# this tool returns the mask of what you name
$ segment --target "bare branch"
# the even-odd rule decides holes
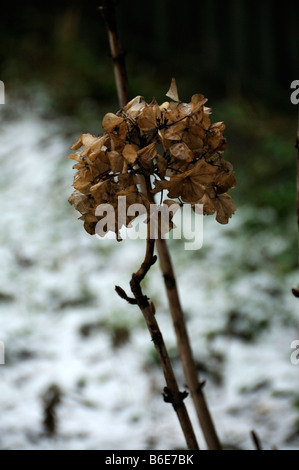
[[[298,263],[299,261],[299,105],[298,108],[298,121],[297,132],[296,143],[295,147],[297,150],[297,216],[298,236]],[[298,287],[293,289],[292,290],[293,295],[297,298],[299,298],[299,284]]]
[[[122,49],[118,34],[115,11],[115,6],[118,2],[114,0],[103,0],[102,5],[98,7],[104,19],[107,27],[110,49],[111,55],[113,62],[114,72],[119,103],[122,109],[129,101],[129,90],[128,81],[125,63],[125,55]]]
[[[165,239],[158,238],[157,243],[157,249],[160,266],[163,276],[168,299],[169,306],[176,335],[179,352],[187,385],[190,391],[194,404],[200,425],[209,449],[212,450],[221,450],[221,445],[207,404],[203,390],[204,383],[200,381],[197,371],[196,365],[193,354],[178,291],[176,280],[169,251]],[[155,202],[151,190],[150,181],[143,185],[143,192],[146,191],[148,199],[153,203]]]
[[[166,402],[171,403],[176,413],[186,440],[187,445],[189,449],[195,450],[199,449],[193,429],[184,401],[188,392],[180,392],[178,386],[167,350],[164,341],[162,334],[155,316],[155,310],[152,304],[150,304],[148,298],[142,293],[141,282],[157,258],[153,255],[154,251],[155,241],[150,239],[150,230],[148,225],[148,231],[147,246],[145,258],[139,270],[133,274],[130,284],[132,292],[141,311],[145,320],[153,342],[159,357],[166,382],[167,387],[164,388],[163,398]]]
[[[253,429],[251,432],[251,436],[256,449],[256,450],[261,451],[263,450],[260,438],[259,437],[255,431]]]

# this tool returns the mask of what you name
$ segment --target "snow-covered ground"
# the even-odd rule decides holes
[[[118,284],[127,290],[131,274],[139,265],[143,257],[144,242],[127,240],[120,244],[111,240],[100,240],[85,233],[76,213],[67,202],[73,178],[72,163],[64,158],[74,140],[65,138],[61,130],[64,122],[54,124],[39,117],[37,113],[27,110],[14,120],[2,118],[0,136],[0,182],[2,203],[0,241],[0,338],[6,346],[6,365],[0,366],[0,449],[173,449],[186,447],[172,407],[163,402],[161,395],[164,383],[148,334],[138,309],[125,303],[113,291]],[[284,239],[268,228],[276,220],[271,210],[256,211],[249,207],[240,208],[228,226],[220,226],[212,217],[204,220],[204,247],[198,252],[185,252],[181,241],[170,242],[191,338],[201,377],[207,380],[206,394],[221,439],[228,448],[252,449],[250,432],[253,428],[259,435],[265,447],[296,448],[299,444],[299,402],[298,381],[299,367],[291,364],[291,341],[299,339],[298,320],[298,301],[289,294],[296,281],[296,275],[278,275],[273,259],[275,254],[288,249],[287,230]],[[156,265],[149,274],[144,289],[156,305],[158,319],[173,358],[181,389],[184,381],[175,351],[175,340],[167,309],[160,272]],[[47,436],[43,426],[45,393],[55,383],[62,397],[57,408],[57,434],[53,437]],[[244,223],[257,217],[266,229],[257,233],[243,231]],[[190,398],[186,402],[202,447],[204,443],[198,427]]]

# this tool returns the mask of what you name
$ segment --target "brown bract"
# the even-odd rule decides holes
[[[226,224],[237,209],[227,192],[236,185],[233,167],[223,156],[226,146],[226,139],[224,135],[225,125],[221,122],[212,124],[210,118],[211,110],[205,106],[207,101],[203,95],[197,94],[192,97],[190,103],[184,103],[179,100],[176,84],[173,80],[167,96],[172,99],[159,106],[155,99],[147,103],[142,96],[137,96],[122,109],[115,114],[110,112],[104,116],[102,123],[104,134],[100,138],[83,133],[71,149],[76,152],[66,157],[77,161],[73,168],[77,170],[74,179],[74,192],[68,200],[81,214],[85,229],[89,234],[95,234],[97,224],[104,216],[97,213],[98,205],[109,204],[117,210],[119,197],[127,197],[126,209],[135,204],[143,204],[148,212],[150,200],[141,192],[139,182],[142,177],[154,182],[153,194],[165,192],[169,199],[191,204],[194,209],[196,204],[203,204],[203,211],[206,216],[216,213],[216,220],[222,224]],[[121,240],[119,230],[124,226],[128,226],[135,217],[131,216],[114,225],[117,239]],[[173,227],[170,222],[169,231]],[[166,230],[164,226],[162,232]]]

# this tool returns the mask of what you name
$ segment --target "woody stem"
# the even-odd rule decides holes
[[[187,385],[190,391],[194,404],[200,425],[209,449],[212,450],[221,450],[221,446],[203,391],[203,385],[200,381],[198,375],[196,365],[191,346],[184,316],[177,287],[177,284],[171,258],[165,239],[158,238],[157,243],[157,248],[158,256],[168,299],[169,307],[176,335],[179,353]],[[149,190],[147,194],[150,201],[154,204],[154,199],[152,194]]]
[[[297,131],[296,144],[295,146],[297,150],[297,217],[298,237],[298,257],[299,255],[299,105],[298,108],[298,120]],[[297,298],[299,298],[299,284],[298,287],[293,289],[292,290],[293,295]]]
[[[125,63],[125,54],[123,51],[120,40],[118,35],[116,18],[115,11],[116,0],[102,0],[102,4],[99,8],[105,21],[107,28],[110,50],[113,64],[116,86],[120,107],[124,107],[129,101],[129,92],[128,81]]]
[[[163,337],[156,319],[154,306],[142,292],[141,282],[144,278],[151,267],[157,259],[154,255],[154,251],[155,241],[150,239],[150,222],[148,225],[148,234],[146,252],[145,258],[141,266],[137,272],[132,275],[130,286],[134,297],[143,315],[159,358],[167,386],[164,389],[164,400],[172,404],[177,416],[185,438],[188,449],[193,450],[199,450],[195,435],[193,429],[184,401],[187,395],[187,392],[180,392],[174,373],[170,359],[165,345]],[[121,288],[118,287],[116,289],[118,293]]]

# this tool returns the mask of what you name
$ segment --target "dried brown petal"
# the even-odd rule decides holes
[[[204,205],[203,206],[203,211],[204,215],[211,215],[215,213],[216,209],[215,204],[215,200],[211,198],[209,194],[206,192],[205,192],[201,199],[196,203]]]
[[[81,162],[81,158],[80,155],[76,154],[71,154],[66,157],[68,159],[74,160],[78,162]]]
[[[124,160],[122,156],[116,151],[109,151],[111,152],[107,152],[107,154],[109,159],[110,165],[111,168],[114,173],[118,173],[122,172]]]
[[[157,125],[157,118],[160,117],[160,111],[159,114],[158,115],[159,107],[157,106],[146,106],[139,115],[136,120],[139,127],[142,131],[149,131],[155,129]]]
[[[104,117],[102,122],[102,126],[104,130],[108,132],[112,132],[116,127],[120,126],[123,122],[123,118],[120,117],[112,113],[107,113]]]
[[[142,166],[143,167],[147,170],[152,172],[154,168],[153,161],[157,154],[156,146],[156,142],[153,143],[138,151],[138,160]]]
[[[146,105],[144,98],[141,96],[137,96],[126,105],[123,109],[124,112],[128,114],[132,119],[136,118],[145,107]]]
[[[180,160],[186,162],[190,162],[194,159],[194,155],[187,145],[183,142],[173,145],[170,149],[170,153],[175,159]]]
[[[71,205],[74,205],[75,209],[79,211],[81,214],[85,214],[89,212],[91,208],[91,202],[90,198],[85,195],[84,195],[78,191],[74,191],[71,195],[68,200]]]
[[[192,96],[191,101],[191,111],[193,114],[198,112],[199,111],[203,110],[204,104],[209,100],[205,98],[204,95],[200,94],[196,94]]]
[[[122,153],[125,159],[132,165],[134,164],[138,156],[137,149],[138,151],[138,146],[131,144],[127,144],[124,148]]]
[[[137,178],[134,174],[130,173],[131,174],[127,173],[126,174],[122,174],[118,176],[118,182],[122,190],[123,189],[124,189],[135,184],[136,184],[136,178]]]
[[[177,86],[175,78],[172,78],[172,79],[169,91],[165,95],[174,101],[178,102],[179,100],[179,98]]]
[[[81,134],[80,138],[78,140],[71,148],[71,150],[77,150],[81,148],[79,147],[86,146],[90,146],[97,138],[90,134]]]
[[[171,141],[178,141],[182,140],[184,133],[188,127],[187,119],[184,119],[174,123],[170,125],[163,132],[163,137]]]
[[[75,189],[84,194],[88,195],[90,192],[91,183],[93,179],[93,177],[90,171],[88,170],[84,170],[86,171],[76,173],[75,177],[74,178],[74,183],[73,185]]]
[[[111,183],[108,179],[107,181],[97,183],[90,188],[90,192],[93,198],[96,200],[98,204],[109,201],[111,192]]]
[[[110,134],[110,146],[111,150],[114,150],[120,152],[118,153],[122,153],[126,143],[124,138],[123,140],[118,134]]]
[[[221,173],[217,175],[215,182],[217,190],[217,194],[221,194],[226,192],[230,189],[235,187],[236,186],[236,182],[234,174],[236,173],[232,172],[233,173],[226,172],[221,172]]]
[[[232,200],[231,196],[227,194],[222,194],[215,199],[215,205],[217,212],[216,220],[220,223],[223,224],[227,224],[232,216],[236,211],[236,207]]]
[[[156,158],[157,162],[157,166],[159,173],[160,177],[163,178],[165,177],[168,164],[166,159],[159,155],[157,155]]]

